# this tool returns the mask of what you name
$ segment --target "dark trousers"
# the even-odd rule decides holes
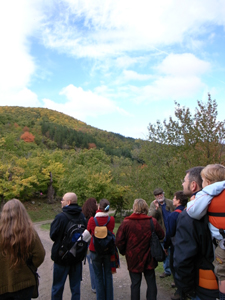
[[[173,265],[174,259],[174,247],[175,246],[171,245],[170,250],[170,267],[174,280],[175,278],[175,270]]]
[[[155,273],[154,269],[150,270],[146,270],[143,272],[147,285],[146,299],[149,300],[156,300],[157,298],[157,288],[156,284]],[[142,273],[137,273],[131,272],[129,271],[130,276],[131,280],[131,300],[140,300],[140,289],[142,277]]]

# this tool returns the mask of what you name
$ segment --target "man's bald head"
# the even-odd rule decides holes
[[[77,204],[77,196],[76,194],[72,192],[70,192],[66,193],[63,197],[63,200],[67,202],[70,202],[70,204]]]

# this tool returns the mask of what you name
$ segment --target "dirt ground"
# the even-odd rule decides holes
[[[39,267],[38,272],[40,276],[39,297],[36,299],[43,300],[50,300],[51,298],[52,275],[53,269],[53,263],[50,257],[51,252],[52,242],[49,236],[49,231],[41,229],[41,225],[45,222],[38,222],[40,223],[35,223],[35,227],[40,237],[44,247],[46,251],[46,256],[43,264]],[[120,261],[121,265],[119,269],[117,269],[117,273],[113,275],[114,295],[114,300],[130,300],[130,281],[129,274],[127,270],[126,262],[124,257],[120,256]],[[81,283],[81,300],[96,300],[96,295],[91,290],[89,271],[88,262],[83,266],[83,280]],[[169,300],[171,295],[167,290],[162,288],[162,280],[157,278],[158,295],[157,298],[159,300]],[[67,300],[71,299],[71,295],[69,286],[67,278],[63,296],[63,300]],[[141,300],[146,300],[146,285],[144,277],[143,277],[141,289]],[[49,220],[44,223],[49,223]],[[158,285],[159,279],[160,281]]]

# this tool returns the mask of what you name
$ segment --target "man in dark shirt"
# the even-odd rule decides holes
[[[72,265],[67,264],[61,260],[61,258],[59,255],[59,250],[64,234],[67,225],[70,220],[68,216],[75,221],[73,223],[82,224],[87,228],[87,224],[81,208],[77,203],[77,197],[75,193],[69,192],[64,195],[61,202],[63,212],[57,215],[51,224],[50,232],[50,236],[54,243],[52,249],[51,257],[54,262],[53,277],[52,293],[51,300],[62,300],[63,291],[67,275],[69,275],[70,285],[73,300],[80,300],[80,283],[82,279],[82,261]]]
[[[216,300],[219,296],[217,280],[213,271],[214,268],[212,263],[214,259],[213,246],[210,232],[208,226],[208,216],[206,215],[200,220],[192,219],[187,213],[185,209],[178,217],[175,242],[174,247],[174,259],[175,281],[182,299],[186,299],[186,296],[191,296],[191,300]],[[196,193],[202,189],[202,180],[200,174],[203,167],[195,167],[186,171],[186,175],[183,182],[183,193],[193,200],[195,197]]]

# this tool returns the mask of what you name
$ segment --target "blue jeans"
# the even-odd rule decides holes
[[[170,248],[168,248],[168,254],[163,262],[163,264],[164,272],[169,275],[171,275],[170,264]],[[163,244],[162,242],[161,245],[164,250]]]
[[[91,258],[92,260],[95,277],[96,290],[97,300],[113,300],[113,280],[112,276],[111,267],[110,255],[99,255],[95,252],[91,251]]]
[[[88,253],[87,256],[86,255],[88,261],[90,274],[91,284],[91,288],[95,290],[96,289],[95,282],[95,276],[92,262],[90,253]]]
[[[53,276],[52,294],[51,297],[52,300],[62,300],[62,298],[65,282],[68,274],[69,276],[69,280],[72,296],[71,300],[80,300],[80,283],[82,279],[82,262],[78,263],[70,266],[71,265],[61,265],[54,263]]]
[[[202,300],[196,295],[193,299],[193,297],[190,299],[195,300]]]
[[[156,300],[157,298],[157,288],[156,284],[155,273],[154,269],[150,270],[146,270],[143,272],[144,274],[147,285],[146,298],[148,300]],[[132,284],[131,285],[131,300],[140,300],[140,289],[142,277],[142,273],[137,273],[131,272],[129,271],[130,276]]]

